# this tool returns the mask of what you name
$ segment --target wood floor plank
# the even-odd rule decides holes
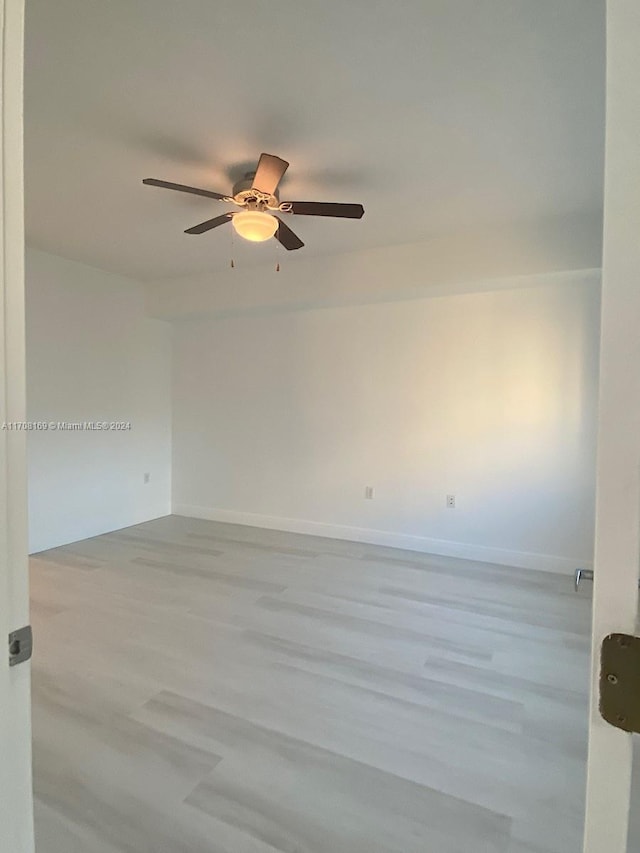
[[[264,596],[257,600],[257,606],[269,611],[279,613],[285,612],[297,614],[314,621],[319,621],[324,626],[335,626],[364,634],[369,637],[391,643],[406,641],[415,643],[424,647],[437,648],[440,652],[449,651],[466,659],[479,660],[490,660],[491,652],[479,648],[476,644],[462,640],[452,641],[421,631],[387,624],[358,616],[346,615],[324,608],[296,603],[280,598]]]
[[[319,555],[311,549],[306,549],[282,546],[278,547],[277,545],[263,542],[254,542],[226,536],[197,533],[187,534],[189,539],[216,542],[226,546],[237,546],[243,549],[247,549],[281,555],[285,554],[290,555],[315,559]]]
[[[352,684],[377,689],[396,697],[420,703],[426,706],[515,731],[521,731],[524,712],[523,703],[493,696],[484,692],[447,684],[408,672],[383,666],[301,643],[294,643],[256,631],[247,630],[243,633],[245,638],[255,643],[259,651],[271,650],[277,658],[294,663],[310,671],[340,679]]]
[[[142,719],[152,720],[199,742],[214,745],[225,757],[225,765],[197,787],[187,801],[226,819],[244,821],[253,831],[269,833],[265,839],[278,850],[307,849],[327,852],[339,848],[341,837],[326,821],[327,812],[337,819],[338,812],[356,815],[359,835],[342,836],[342,842],[349,851],[392,850],[402,853],[423,850],[429,840],[447,844],[444,850],[463,850],[462,842],[475,837],[482,838],[486,850],[503,848],[510,824],[508,818],[381,770],[187,698],[165,692],[147,703],[139,712]],[[416,840],[410,848],[397,846],[397,841],[387,840],[382,848],[375,843],[380,836],[380,809],[384,810],[383,819],[400,816],[411,822]],[[242,764],[241,772],[233,774],[234,783],[228,787],[218,781],[232,762]],[[296,809],[282,809],[281,800],[290,803],[295,799]],[[397,825],[392,822],[391,833],[397,837]],[[265,777],[256,785],[258,771]],[[233,785],[238,795],[234,805]],[[460,832],[457,840],[453,828]]]
[[[121,853],[117,848],[98,837],[85,827],[79,825],[70,820],[59,810],[46,805],[37,797],[34,804],[35,833],[36,851],[45,850],[49,853],[98,853]]]
[[[39,554],[32,559],[33,620],[36,642],[33,666],[34,763],[39,853],[383,853],[579,853],[584,790],[588,699],[590,599],[583,589],[576,595],[568,577],[335,540],[171,516]]]
[[[140,557],[136,557],[131,562],[152,567],[159,568],[176,576],[183,582],[191,577],[198,577],[237,587],[251,589],[267,593],[277,594],[284,591],[286,587],[282,585],[241,575],[225,573],[208,568],[200,568],[178,564],[165,560],[159,560]]]
[[[546,600],[547,596],[538,601],[539,609],[531,609],[531,601],[520,595],[515,602],[513,599],[503,602],[489,595],[479,596],[466,594],[441,598],[437,594],[419,593],[389,586],[380,588],[384,594],[442,606],[449,610],[466,612],[511,619],[538,627],[555,627],[562,621],[563,631],[583,634],[588,626],[588,618],[578,599],[564,603]]]

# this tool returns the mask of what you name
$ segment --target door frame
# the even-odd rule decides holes
[[[627,853],[633,751],[632,736],[604,722],[599,712],[600,651],[604,637],[615,632],[635,634],[638,611],[638,583],[640,559],[640,238],[640,104],[636,91],[640,74],[640,7],[637,0],[609,0],[607,7],[607,51],[604,234],[597,481],[591,701],[585,827],[584,853]]]
[[[34,853],[34,844],[31,757],[31,720],[30,663],[9,667],[8,633],[29,624],[26,470],[26,431],[0,428],[0,756],[0,849],[20,853]],[[0,0],[0,84],[1,108],[0,169],[0,427],[9,422],[25,421],[24,209],[23,170],[23,116],[24,0]]]
[[[607,7],[607,99],[604,213],[604,249],[602,269],[602,295],[595,557],[592,650],[592,673],[584,853],[626,853],[627,848],[633,754],[632,736],[604,722],[599,711],[600,652],[604,637],[615,632],[635,634],[638,611],[638,580],[640,556],[640,239],[640,105],[636,91],[640,77],[640,8],[636,0],[609,0]]]

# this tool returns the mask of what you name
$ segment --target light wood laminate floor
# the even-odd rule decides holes
[[[590,585],[574,594],[571,578],[371,546],[175,517],[169,517],[35,555],[32,559],[34,739],[37,853],[515,853],[580,853],[585,779]]]

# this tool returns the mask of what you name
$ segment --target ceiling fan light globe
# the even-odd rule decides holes
[[[238,234],[245,239],[254,242],[263,242],[273,237],[278,229],[278,220],[272,215],[258,211],[244,211],[234,215],[232,221],[233,226]]]

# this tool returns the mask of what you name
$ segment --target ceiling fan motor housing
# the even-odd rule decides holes
[[[253,183],[256,173],[255,171],[245,172],[244,177],[234,184],[232,194],[233,198],[238,204],[254,206],[258,209],[264,208],[275,209],[279,209],[280,203],[277,189],[272,195],[263,193],[253,187]]]

